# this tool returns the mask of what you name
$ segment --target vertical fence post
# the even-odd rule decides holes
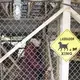
[[[70,12],[70,7],[66,5],[63,4],[62,7],[66,7],[67,8],[63,13],[61,18],[60,31],[61,33],[65,31],[66,29],[70,29],[70,15],[71,17]],[[60,61],[59,65],[60,69],[59,73],[60,75],[59,74],[60,78],[59,76],[60,79],[58,80],[70,80],[68,79],[69,73],[69,61],[67,62],[62,59],[60,59]],[[71,0],[63,0],[63,3],[70,5],[71,4]],[[66,36],[67,36],[67,35],[66,34]]]
[[[21,16],[21,0],[14,0],[13,9],[13,13],[14,17],[16,20],[20,20]]]

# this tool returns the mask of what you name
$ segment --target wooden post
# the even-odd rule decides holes
[[[62,5],[62,7],[66,7],[66,9],[63,13],[61,20],[60,31],[61,33],[65,31],[66,29],[70,29],[70,15],[71,17],[70,12],[70,7],[66,5]],[[60,64],[59,62],[60,66],[59,64],[60,68],[59,75],[60,73],[59,77],[60,75],[60,79],[58,80],[70,80],[68,79],[69,73],[69,61],[67,61],[67,62],[62,59],[60,59]],[[69,4],[71,4],[71,0],[63,0],[63,3],[71,5]],[[67,35],[66,34],[66,36],[67,36]]]
[[[14,6],[13,11],[14,17],[16,20],[20,20],[21,16],[21,0],[14,0],[13,8]]]
[[[28,2],[28,17],[30,17],[31,6],[31,2]]]

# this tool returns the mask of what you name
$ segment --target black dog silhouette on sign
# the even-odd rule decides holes
[[[61,42],[57,43],[59,44],[59,49],[57,50],[60,50],[65,49],[63,50],[67,49],[68,51],[68,44],[64,44]]]
[[[77,50],[77,48],[73,48],[73,51]]]

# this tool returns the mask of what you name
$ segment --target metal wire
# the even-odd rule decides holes
[[[49,45],[51,41],[55,40],[57,36],[58,36],[60,31],[59,28],[60,21],[60,17],[59,17],[54,21],[52,22],[41,31],[32,38],[25,44],[21,46],[21,48],[17,51],[17,55],[13,54],[3,62],[0,65],[0,80],[59,80],[59,62],[58,55],[56,55],[54,51],[51,50]],[[6,10],[2,8],[5,6],[0,5],[0,41],[1,47],[2,45],[3,47],[1,48],[0,46],[0,53],[1,57],[5,55],[6,52],[10,50],[20,41],[32,32],[39,26],[47,19],[58,10],[59,10],[60,6],[60,3],[54,10],[50,4],[50,2],[40,1],[31,1],[30,5],[29,6],[28,2],[23,1],[22,4],[22,11],[21,15],[22,15],[20,20],[15,20],[12,13],[13,13],[13,11],[12,4],[9,4],[7,10],[5,11]],[[69,69],[69,80],[79,80],[80,78],[80,74],[79,76],[80,71],[80,67],[79,69],[80,64],[80,60],[79,55],[80,57],[80,52],[79,52],[70,60]],[[72,18],[71,21],[71,30],[80,40],[80,24],[78,23]],[[75,10],[77,11],[80,9],[76,7]],[[3,45],[6,43],[8,44],[4,46]],[[7,15],[6,11],[9,13]],[[78,5],[76,4],[71,4],[74,5]],[[9,46],[9,45],[13,45],[14,46]],[[30,9],[32,10],[27,10]],[[4,3],[2,4],[4,5]],[[65,3],[64,5],[66,5]],[[40,45],[39,43],[40,41]]]
[[[58,62],[57,55],[55,58],[53,50],[52,52],[49,45],[49,44],[52,39],[48,39],[50,38],[54,38],[55,39],[57,35],[57,26],[58,22],[57,20],[51,23],[44,29],[37,34],[27,42],[23,45],[8,58],[4,60],[0,66],[1,72],[0,76],[0,80],[54,80],[52,79],[57,80],[59,79],[58,68]],[[1,46],[0,49],[1,57],[2,57],[10,50],[20,41],[32,32],[39,26],[47,19],[59,9],[60,8],[54,9],[53,9],[49,2],[43,1],[35,1],[31,2],[29,1],[30,4],[27,4],[29,3],[24,1],[22,2],[22,6],[21,15],[22,15],[20,20],[15,20],[13,16],[13,7],[10,7],[14,5],[12,4],[6,4],[5,2],[5,5],[9,5],[8,6],[6,9],[4,6],[4,3],[0,3],[1,4],[0,7],[0,41]],[[49,29],[50,27],[55,30],[51,30]],[[56,28],[53,28],[53,24],[54,26]],[[6,11],[4,10],[7,9]],[[50,78],[52,77],[53,79]],[[6,12],[7,10],[7,14]],[[40,41],[40,45],[39,43]],[[17,51],[17,55],[16,53]],[[29,9],[31,10],[28,10]],[[54,33],[56,34],[53,34]]]
[[[69,67],[69,80],[79,80],[80,78],[80,73],[79,75],[80,71],[80,51],[78,51],[76,55],[70,60]],[[80,39],[80,24],[72,18],[71,23],[71,30],[78,39]],[[80,15],[79,10],[80,10],[79,7],[78,7],[80,4],[73,3],[75,4],[72,4],[77,6],[77,7],[74,8]]]

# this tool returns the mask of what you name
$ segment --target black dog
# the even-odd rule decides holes
[[[62,44],[62,42],[57,43],[59,44],[59,49],[57,50],[62,49],[60,50],[65,49],[63,50],[67,49],[68,51],[68,49],[67,45],[69,44]]]
[[[73,48],[73,51],[77,50],[77,48]]]

